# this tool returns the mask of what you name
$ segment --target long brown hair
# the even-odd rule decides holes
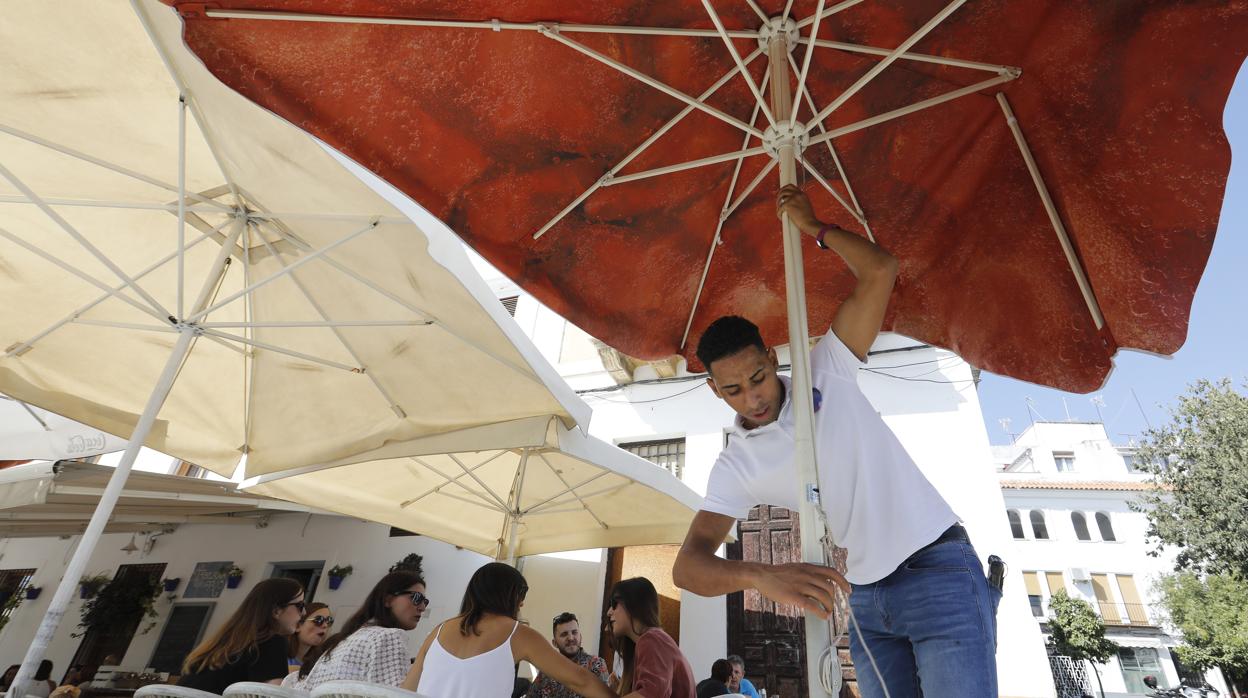
[[[528,585],[522,574],[513,567],[503,563],[494,562],[484,565],[475,572],[468,583],[461,605],[460,632],[465,635],[481,635],[478,625],[486,613],[517,619],[520,606],[528,592]]]
[[[288,605],[305,591],[298,581],[287,578],[271,578],[260,582],[253,587],[240,606],[216,633],[198,646],[188,655],[183,665],[183,673],[188,674],[221,668],[244,653],[256,651],[258,644],[277,634],[274,613]]]
[[[380,627],[389,628],[400,627],[397,619],[385,603],[389,597],[403,593],[412,586],[418,584],[425,586],[425,581],[420,571],[403,570],[390,573],[381,578],[370,592],[359,609],[345,621],[342,627],[318,647],[311,649],[298,670],[300,678],[306,677],[321,658],[328,655],[339,643],[370,622]]]
[[[299,623],[295,632],[290,635],[288,643],[288,657],[291,659],[302,659],[299,655],[299,651],[301,643],[299,636],[299,630],[304,622],[309,622],[315,612],[323,609],[327,609],[329,605],[319,602],[314,602],[306,606],[303,619]],[[313,648],[309,648],[309,654]]]
[[[656,589],[648,579],[643,577],[635,577],[615,583],[610,596],[611,607],[621,603],[629,615],[632,622],[643,626],[643,630],[661,626],[659,610],[659,597]],[[624,662],[624,671],[619,693],[623,695],[631,693],[634,674],[636,643],[625,635],[620,637],[611,632],[611,642],[614,649],[619,652]]]

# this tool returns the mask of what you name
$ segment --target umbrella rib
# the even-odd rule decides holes
[[[801,162],[804,167],[836,200],[845,209],[861,224],[865,226],[865,221],[854,209],[831,185],[817,169],[806,159],[802,157]]]
[[[312,212],[275,212],[264,210],[250,210],[247,217],[254,220],[300,219],[349,222],[368,222],[376,219],[379,224],[417,226],[414,222],[404,216],[392,216],[357,214],[316,213]]]
[[[460,459],[454,454],[447,454],[447,456],[481,487],[489,496],[495,500],[500,507],[505,511],[510,511],[505,502],[475,474],[475,470],[485,463],[480,464],[472,469],[468,469]]]
[[[694,106],[686,105],[680,112],[652,134],[628,155],[551,219],[533,235],[533,239],[537,240],[601,187],[634,159],[668,132],[694,110]],[[734,68],[724,75],[698,97],[699,102],[705,100],[729,81],[741,68]],[[764,52],[760,47],[744,60],[747,65]],[[749,134],[747,134],[743,148],[748,144]],[[755,119],[751,116],[751,123]]]
[[[401,508],[405,508],[431,494],[438,493],[446,484],[455,484],[465,491],[482,500],[493,510],[503,511],[481,494],[469,488],[458,480],[468,473],[459,474],[453,478],[442,472],[426,461],[413,455],[409,459],[421,465],[446,481],[413,498],[400,503]],[[507,450],[502,450],[472,468],[474,470],[480,468],[508,452]],[[411,471],[410,464],[407,468]]]
[[[87,207],[144,210],[155,210],[175,212],[177,208],[177,203],[167,204],[150,203],[131,201],[115,201],[46,197],[42,200],[49,206]],[[0,203],[30,204],[34,206],[35,202],[23,196],[0,195]],[[192,206],[185,209],[189,212],[212,213],[228,213],[226,211],[206,206]]]
[[[523,512],[525,514],[541,511],[548,507],[557,506],[568,503],[567,500],[556,502],[555,500],[570,494],[575,495],[573,491],[575,489],[607,475],[608,472],[602,471],[573,487],[560,478],[564,485],[565,489],[549,497],[534,504]]]
[[[850,212],[860,223],[864,228],[870,241],[875,242],[875,236],[856,196],[831,140],[825,142],[841,180],[844,184],[854,208],[850,209],[836,193],[832,192],[837,201],[847,208]],[[809,90],[802,86],[800,94],[805,96],[812,113],[816,113],[818,109]],[[821,133],[826,133],[827,129],[822,122],[818,122],[817,127]],[[831,190],[830,185],[825,184],[824,186]],[[804,158],[802,163],[806,165]]]
[[[815,47],[814,41],[817,37],[823,15],[825,0],[818,0],[812,28],[810,33],[811,43],[807,44],[802,66],[800,70],[797,86],[797,90],[794,95],[790,111],[790,130],[796,125],[800,106],[802,93],[805,89],[809,70]],[[791,53],[786,53],[787,57],[791,66],[795,67]]]
[[[1009,66],[979,62],[920,53],[907,52],[900,54],[899,59],[964,68],[999,74],[1019,69]],[[817,47],[841,50],[846,52],[859,53],[877,56],[888,56],[893,52],[888,49],[873,46],[828,40],[817,40],[813,42]],[[799,43],[811,44],[810,38],[799,39]]]
[[[75,318],[72,323],[79,325],[109,328],[172,333],[177,333],[181,331],[179,328],[169,325],[146,325],[135,323],[95,320]]]
[[[824,142],[919,111],[1011,81],[1018,77],[1019,73],[1008,73],[931,98],[840,127],[826,130],[822,135],[810,138],[807,142],[807,146]]]
[[[362,235],[377,228],[379,223],[375,219],[367,225],[297,260],[284,268],[248,285],[243,289],[230,295],[206,308],[197,311],[187,318],[187,322],[196,322],[217,309],[253,292],[277,279],[290,274],[294,270],[312,261],[321,258],[329,252]]]
[[[634,181],[716,164],[758,155],[767,154],[763,146],[756,147],[695,160],[609,178],[602,186],[612,186]]]
[[[727,219],[731,215],[730,210],[736,207],[731,205],[734,191],[745,159],[740,157],[736,162],[721,212],[717,219],[714,232],[707,256],[687,321],[683,332],[680,348],[684,348],[687,342],[693,319],[696,313],[714,255],[718,245],[722,244],[721,239],[722,229]],[[764,72],[759,89],[765,89],[770,78],[771,70]],[[750,118],[750,123],[754,123],[760,109],[756,103]],[[769,166],[765,167],[763,176],[777,165],[777,160],[773,159]],[[751,135],[747,134],[743,139],[742,148],[747,147]],[[751,191],[760,179],[756,177],[756,181],[749,187]]]
[[[641,82],[737,128],[761,138],[763,134],[751,126],[715,108],[705,104],[682,92],[660,81],[560,34],[557,28],[550,26],[539,30],[542,35],[555,40],[587,56],[619,71]]]
[[[578,499],[590,499],[614,492],[634,484],[634,481],[630,480],[629,481],[615,485],[578,497]],[[566,501],[562,502],[556,502],[549,505],[551,507],[569,503]]]
[[[37,342],[61,327],[73,321],[125,288],[123,284],[113,288],[93,301],[78,308],[64,318],[27,340],[14,345],[6,351],[5,357],[25,352]],[[175,252],[159,260],[135,275],[136,280],[142,278],[148,274],[172,260],[177,253]],[[232,219],[227,219],[210,232],[206,232],[186,246],[187,250],[191,249],[228,225]]]
[[[304,297],[326,324],[357,365],[366,367],[365,363],[354,348],[343,335],[338,326],[334,325],[320,303],[315,300],[307,288],[293,271],[289,275],[291,280],[300,291]],[[384,400],[388,408],[401,419],[407,417],[405,413],[375,375],[370,372],[364,372]],[[283,269],[288,268],[282,253],[272,246],[256,224],[256,233],[263,245]]]
[[[824,19],[862,2],[864,0],[846,0],[839,4],[825,10],[819,15],[812,15],[797,22],[797,28],[801,29],[818,20]]]
[[[745,0],[749,7],[764,24],[770,22],[770,18],[766,14],[759,6],[755,0]]]
[[[126,303],[162,322],[168,321],[168,316],[162,316],[158,311],[131,298],[119,290],[115,290],[93,276],[13,234],[6,229],[0,227],[0,236],[55,265],[75,276],[105,292],[108,296],[113,297]]]
[[[821,122],[847,101],[895,61],[911,47],[951,15],[964,4],[967,0],[953,0],[949,4],[870,69],[854,83],[820,112],[816,114],[812,121]]]
[[[199,323],[198,326],[202,327],[219,329],[234,328],[318,328],[355,327],[431,326],[433,321],[425,320],[351,321],[339,321],[327,320],[325,321],[272,321],[250,322],[213,322]]]
[[[252,416],[254,412],[255,386],[255,372],[258,365],[253,354],[244,352],[242,377],[244,382],[243,404],[243,444],[241,449],[244,454],[250,452],[250,437],[252,429]],[[252,272],[251,241],[252,227],[244,225],[244,236],[243,259],[243,279],[244,287],[250,285]],[[255,320],[254,307],[254,297],[248,294],[244,308],[244,320]],[[254,340],[255,329],[243,328],[244,336]]]
[[[559,480],[577,500],[583,508],[599,525],[602,529],[609,529],[608,525],[596,514],[576,491],[580,487],[607,474],[605,470],[589,480],[574,487],[570,486],[567,481],[559,471],[553,467],[544,454],[538,453],[538,457]]]
[[[209,9],[203,14],[210,18],[353,24],[386,25],[434,28],[471,29],[498,31],[540,31],[545,27],[554,27],[565,32],[698,37],[714,37],[715,31],[702,29],[578,24],[555,24],[504,22],[498,20],[482,21],[428,20],[409,18],[397,18],[244,10],[229,10]],[[759,32],[747,30],[735,30],[730,33],[737,38],[757,38]]]
[[[740,55],[717,13],[709,0],[702,0],[703,5],[732,58],[737,65],[743,78],[756,100],[757,104],[761,107],[769,125],[776,126],[776,120],[761,92],[742,60]],[[793,0],[789,0],[784,16],[786,19]]]
[[[1098,330],[1103,330],[1105,323],[1105,319],[1090,282],[1067,231],[1016,117],[1004,93],[998,92],[996,96],[1008,126],[1013,135],[1057,237],[1085,302]]]
[[[0,132],[6,133],[13,136],[83,161],[171,192],[177,192],[177,187],[173,185],[124,167],[22,131],[4,124],[0,124]],[[188,197],[228,212],[231,208],[227,205],[196,193],[188,193]]]
[[[541,387],[546,387],[542,380],[529,369],[523,368],[466,338],[433,316],[357,273],[327,254],[321,259],[344,274],[413,313],[430,320],[436,326],[473,349],[494,360]],[[312,249],[307,244],[291,236],[291,242],[305,249]]]
[[[163,317],[169,317],[170,313],[107,256],[82,235],[77,229],[57,213],[20,179],[0,162],[0,175],[11,183],[63,230],[73,238],[85,249],[144,300]]]
[[[256,348],[283,354],[329,367],[336,368],[353,373],[365,373],[365,368],[349,366],[341,363],[307,354],[256,340],[211,329],[201,328],[199,330],[204,335],[242,344]]]
[[[140,5],[138,0],[131,0],[132,9],[138,17],[153,46],[179,92],[179,98],[190,111],[212,156],[236,203],[239,203],[239,191],[224,165],[217,146],[215,136],[199,108],[196,100],[175,68],[173,62],[154,29],[147,13]]]

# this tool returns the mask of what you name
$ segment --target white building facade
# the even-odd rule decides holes
[[[1146,542],[1147,516],[1131,507],[1150,486],[1151,477],[1135,467],[1133,447],[1113,445],[1101,423],[1038,422],[1026,429],[1011,446],[996,448],[1000,484],[1006,507],[1006,518],[1014,543],[1013,567],[1022,574],[1034,623],[1047,635],[1051,596],[1062,588],[1072,597],[1087,601],[1105,621],[1107,637],[1122,646],[1117,656],[1102,665],[1069,671],[1069,661],[1054,658],[1054,673],[1071,691],[1097,689],[1097,674],[1108,698],[1149,695],[1142,678],[1154,675],[1161,687],[1178,687],[1181,678],[1196,678],[1183,670],[1172,650],[1181,640],[1167,631],[1153,587],[1158,578],[1174,571],[1174,554],[1171,549],[1155,557],[1149,554],[1154,547]],[[1228,693],[1220,672],[1212,671],[1204,679],[1224,694]]]

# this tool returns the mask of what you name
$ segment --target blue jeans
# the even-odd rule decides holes
[[[868,585],[853,585],[850,606],[892,698],[997,698],[996,654],[996,612],[1002,593],[988,585],[984,570],[971,544],[966,539],[935,543],[916,552],[886,578]],[[849,629],[851,652],[860,691],[863,698],[883,698],[885,692],[852,624]]]

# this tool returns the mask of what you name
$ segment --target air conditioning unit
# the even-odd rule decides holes
[[[1072,581],[1077,582],[1089,582],[1091,579],[1089,572],[1087,568],[1070,568],[1069,573]]]

